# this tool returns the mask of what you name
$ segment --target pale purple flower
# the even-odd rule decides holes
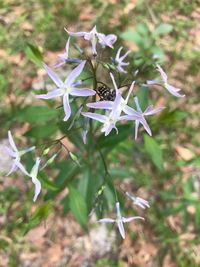
[[[153,115],[159,112],[166,107],[159,107],[154,109],[152,106],[147,107],[145,111],[143,113],[139,104],[139,102],[137,97],[138,96],[134,97],[134,99],[136,106],[137,111],[143,119],[141,120],[139,120],[135,119],[135,113],[130,110],[131,109],[127,110],[127,115],[124,116],[125,119],[131,120],[131,118],[133,115],[133,119],[132,120],[135,120],[135,139],[137,139],[138,133],[139,124],[141,123],[142,124],[144,128],[150,136],[152,135],[151,130],[148,124],[145,119],[145,116]]]
[[[104,218],[97,221],[99,222],[112,223],[116,222],[120,233],[123,239],[125,239],[125,232],[123,224],[127,222],[129,222],[133,220],[138,219],[144,220],[144,218],[139,216],[136,216],[128,218],[122,217],[120,210],[120,205],[118,201],[116,204],[116,209],[117,217],[116,219],[106,218]]]
[[[65,63],[68,62],[81,63],[82,60],[74,58],[70,58],[69,55],[69,54],[70,38],[71,37],[69,37],[66,43],[65,49],[65,53],[61,54],[58,55],[59,61],[59,63],[54,66],[57,68],[61,66]]]
[[[106,137],[109,134],[113,128],[115,129],[118,134],[118,130],[116,127],[116,123],[121,120],[119,106],[121,96],[119,93],[116,97],[114,102],[113,103],[112,110],[106,115],[108,116],[95,113],[89,112],[82,112],[82,115],[89,118],[96,120],[102,123],[103,123],[103,127],[100,132],[104,132]]]
[[[92,52],[95,56],[97,54],[96,47],[98,41],[102,46],[108,46],[111,48],[113,48],[113,44],[116,40],[117,39],[115,35],[107,35],[100,33],[97,32],[96,27],[95,25],[92,30],[89,32],[72,32],[68,31],[65,27],[65,31],[71,36],[79,37],[83,37],[86,40],[90,41],[92,45]]]
[[[83,96],[85,97],[95,95],[96,93],[94,90],[85,88],[78,89],[76,86],[75,80],[81,73],[85,65],[86,61],[82,61],[77,67],[72,70],[72,71],[65,80],[64,82],[60,79],[56,73],[51,70],[47,65],[43,65],[46,70],[49,76],[53,81],[56,85],[58,87],[54,90],[46,94],[36,95],[36,98],[46,99],[50,99],[55,98],[61,96],[63,97],[63,105],[65,114],[64,121],[68,120],[71,114],[71,110],[69,102],[69,97],[70,95],[75,96]]]
[[[28,173],[25,168],[22,164],[21,161],[21,157],[26,153],[31,151],[35,149],[35,146],[22,150],[19,151],[16,146],[12,136],[11,131],[8,131],[8,138],[10,146],[10,147],[5,146],[5,149],[8,154],[12,159],[13,161],[11,169],[8,173],[7,176],[9,175],[18,169],[19,169],[26,175],[28,175]]]
[[[106,35],[104,34],[100,34],[103,35],[104,38],[102,40],[100,37],[99,42],[102,46],[103,47],[107,46],[106,45],[106,44],[110,44],[108,46],[112,48],[113,44],[116,42],[117,38],[118,37],[114,34],[110,34]]]
[[[39,167],[41,160],[38,156],[36,159],[36,161],[29,175],[28,173],[28,176],[32,178],[32,181],[35,186],[35,191],[33,199],[34,203],[36,201],[39,194],[41,190],[41,184],[37,177],[38,175]]]
[[[129,198],[133,201],[133,204],[142,208],[143,209],[147,208],[145,207],[150,208],[149,202],[146,200],[142,198],[138,197],[135,196],[130,194],[127,192],[126,193],[126,194],[128,197]]]
[[[118,122],[116,121],[127,120],[138,120],[143,124],[145,124],[145,121],[143,117],[140,113],[136,111],[132,108],[127,105],[129,98],[134,87],[135,82],[132,83],[129,90],[126,98],[124,99],[121,94],[117,86],[113,75],[110,73],[111,78],[113,82],[115,90],[116,90],[116,97],[114,101],[101,101],[87,104],[88,107],[93,108],[101,109],[110,110],[110,114],[109,112],[107,116],[94,113],[81,113],[85,116],[99,121],[103,123],[104,123],[104,125],[101,132],[105,132],[105,135],[108,135],[113,128],[118,132],[116,126],[114,125]],[[127,114],[131,114],[131,116],[123,115],[121,116],[122,111],[123,112]]]
[[[130,65],[129,64],[129,62],[124,62],[124,60],[131,51],[127,51],[123,56],[120,56],[121,52],[121,51],[123,48],[124,47],[120,47],[117,52],[116,56],[114,60],[115,63],[118,71],[122,73],[126,73],[128,72],[124,70],[124,66]]]
[[[161,76],[162,81],[154,80],[147,81],[147,86],[156,85],[154,84],[163,85],[168,91],[168,92],[177,97],[183,97],[186,95],[182,95],[178,92],[182,89],[178,88],[177,88],[173,86],[168,83],[168,79],[167,75],[161,67],[161,66],[157,64],[157,69]]]

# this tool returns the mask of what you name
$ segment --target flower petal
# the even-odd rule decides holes
[[[97,221],[100,222],[111,223],[115,222],[115,220],[110,218],[104,218]]]
[[[83,36],[88,33],[86,32],[73,32],[69,31],[65,28],[63,29],[71,36],[79,36],[77,37],[82,36]]]
[[[115,60],[118,62],[120,58],[120,54],[122,49],[123,49],[122,45],[118,50],[116,55]]]
[[[63,106],[65,114],[65,116],[63,120],[66,121],[68,120],[71,114],[71,109],[69,103],[69,98],[68,94],[64,94],[63,99]]]
[[[15,163],[18,168],[26,175],[29,176],[29,174],[26,170],[24,166],[23,166],[19,160],[16,160]]]
[[[3,149],[10,157],[14,157],[15,159],[16,155],[16,152],[15,152],[8,147],[6,146],[4,146]]]
[[[86,106],[90,108],[101,109],[110,109],[108,110],[112,109],[113,105],[113,101],[98,101],[100,102],[87,103]]]
[[[80,88],[82,89],[72,88],[70,92],[70,95],[77,96],[92,96],[96,94],[96,92],[94,90],[90,89]]]
[[[92,53],[93,55],[97,55],[97,53],[96,46],[97,42],[96,38],[92,38],[91,45],[92,43]]]
[[[127,104],[129,99],[129,98],[134,88],[135,82],[136,81],[133,81],[128,92],[127,96],[125,101],[126,101]]]
[[[10,129],[8,132],[8,138],[11,148],[16,152],[18,152],[18,150],[13,139]]]
[[[66,56],[68,59],[69,55],[69,51],[70,41],[70,37],[69,37],[66,43],[65,49],[66,53]]]
[[[49,76],[58,87],[62,87],[63,86],[63,82],[62,81],[57,74],[53,71],[52,71],[50,67],[49,67],[45,64],[44,63],[44,67],[47,72],[47,73]]]
[[[111,78],[115,89],[117,93],[119,91],[115,81],[114,77],[112,73],[110,73]]]
[[[156,114],[157,113],[164,109],[166,107],[159,107],[154,109],[153,106],[148,106],[150,107],[147,107],[143,114],[147,116]]]
[[[4,176],[8,176],[12,173],[17,170],[18,167],[17,166],[15,162],[15,160],[12,165],[10,171]]]
[[[139,216],[133,216],[135,217],[125,218],[123,216],[122,220],[124,223],[129,222],[133,220],[139,219],[144,220],[144,218]]]
[[[123,239],[125,239],[125,232],[122,220],[117,220],[117,225],[120,233]]]
[[[177,97],[185,97],[185,95],[182,95],[178,93],[181,89],[175,87],[168,84],[166,84],[165,87],[171,94]]]
[[[140,120],[136,120],[135,123],[135,141],[137,139],[138,135],[139,121]]]
[[[152,133],[150,128],[147,122],[144,117],[140,120],[139,121],[143,126],[147,133],[151,136],[152,136]]]
[[[158,71],[159,71],[162,78],[164,82],[167,82],[168,77],[167,76],[167,75],[161,67],[161,66],[157,64],[156,66]]]
[[[45,94],[35,95],[36,98],[43,99],[50,99],[55,98],[59,96],[62,96],[63,95],[63,91],[60,89],[56,89],[52,91],[47,93],[48,94]]]
[[[67,78],[66,77],[65,84],[67,84],[68,86],[72,85],[72,84],[76,78],[80,75],[85,65],[86,61],[82,61],[76,68],[74,68]]]
[[[86,117],[88,117],[92,119],[96,120],[100,122],[105,123],[105,122],[107,119],[108,118],[104,115],[99,114],[95,113],[87,112],[82,112],[81,114]]]
[[[37,177],[32,177],[32,182],[34,183],[35,187],[35,191],[33,199],[33,203],[34,202],[38,199],[37,198],[41,191],[41,184]]]

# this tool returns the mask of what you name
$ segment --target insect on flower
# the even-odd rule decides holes
[[[100,101],[108,100],[109,101],[114,101],[116,96],[116,91],[113,89],[111,89],[107,87],[104,85],[100,86],[99,86],[96,91],[99,97],[100,97]]]

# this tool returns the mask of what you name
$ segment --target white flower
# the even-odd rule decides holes
[[[77,67],[75,67],[65,80],[64,82],[60,79],[56,73],[51,70],[47,65],[44,65],[44,67],[50,77],[57,87],[57,88],[52,91],[45,94],[37,95],[34,97],[44,99],[51,99],[56,98],[61,96],[63,99],[63,106],[65,114],[64,121],[67,121],[71,115],[71,109],[69,101],[69,96],[81,96],[85,97],[95,95],[96,93],[94,90],[86,88],[79,89],[77,86],[80,82],[79,81],[75,82],[75,80],[81,73],[85,65],[86,61],[82,61]]]
[[[182,89],[178,88],[177,88],[173,86],[168,83],[168,77],[167,75],[161,67],[161,66],[157,64],[156,67],[157,65],[157,71],[160,73],[162,81],[156,80],[150,80],[146,82],[148,83],[144,86],[151,86],[156,84],[161,85],[163,85],[168,91],[168,92],[177,97],[183,97],[186,95],[182,95],[178,92]]]
[[[89,32],[72,32],[68,31],[65,27],[65,31],[71,36],[79,37],[83,37],[86,40],[90,41],[92,45],[92,52],[95,56],[97,53],[96,48],[97,40],[103,47],[108,46],[111,48],[113,48],[113,44],[116,40],[117,39],[116,35],[112,34],[110,34],[106,36],[105,34],[97,32],[96,26],[94,26],[92,30]]]
[[[149,202],[148,201],[143,199],[144,198],[136,197],[132,195],[127,192],[126,191],[126,195],[133,201],[133,204],[138,206],[142,208],[143,209],[147,208],[145,207],[150,208]]]
[[[8,173],[7,176],[14,172],[15,171],[19,168],[25,175],[28,175],[28,173],[23,165],[22,166],[21,160],[21,156],[28,152],[29,152],[35,149],[35,147],[34,146],[20,151],[19,152],[16,146],[12,136],[11,131],[8,131],[8,138],[10,146],[11,147],[7,147],[6,145],[5,149],[10,157],[11,157],[13,161],[11,169]]]
[[[120,47],[118,50],[115,58],[114,61],[115,62],[117,66],[117,70],[122,73],[126,73],[128,72],[124,70],[124,66],[130,65],[129,64],[129,62],[123,62],[123,61],[131,51],[127,51],[124,55],[120,57],[121,49],[122,51],[123,47]]]
[[[116,206],[117,218],[115,219],[108,218],[104,218],[97,221],[100,222],[111,223],[116,222],[120,233],[123,239],[125,239],[125,232],[124,228],[123,223],[129,222],[136,219],[140,219],[144,220],[144,218],[139,216],[136,216],[128,218],[122,217],[121,214],[120,209],[120,205],[118,201],[116,204]]]

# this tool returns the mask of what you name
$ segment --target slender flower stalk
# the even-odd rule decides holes
[[[45,94],[38,95],[34,96],[37,98],[46,99],[58,98],[56,97],[62,96],[63,98],[63,104],[65,115],[64,119],[62,120],[66,121],[68,120],[71,114],[71,108],[69,102],[69,97],[70,95],[75,96],[81,96],[85,97],[94,95],[95,91],[91,89],[84,88],[78,89],[75,80],[81,73],[85,65],[86,61],[82,61],[77,67],[72,70],[72,71],[65,80],[64,82],[60,79],[56,73],[51,70],[47,65],[44,65],[44,67],[47,72],[47,73],[54,83],[56,84],[57,88],[54,90]]]
[[[71,36],[79,37],[83,37],[86,40],[90,41],[92,45],[92,51],[93,55],[97,55],[97,52],[96,47],[98,41],[103,47],[108,46],[108,47],[113,48],[113,44],[116,40],[118,38],[113,34],[105,36],[107,35],[100,33],[97,32],[96,26],[94,26],[92,30],[89,32],[72,32],[68,31],[65,27],[65,31]]]
[[[10,170],[7,174],[6,176],[10,175],[12,173],[18,169],[19,169],[26,175],[28,175],[28,173],[25,168],[22,164],[21,162],[21,158],[25,153],[30,152],[35,149],[35,146],[22,150],[19,151],[16,146],[14,141],[10,129],[8,132],[8,138],[10,146],[10,147],[5,146],[5,149],[8,155],[12,158],[13,162]]]
[[[126,73],[128,72],[124,70],[124,66],[130,65],[129,64],[129,62],[124,62],[124,60],[131,51],[130,50],[126,52],[123,56],[120,56],[121,52],[123,48],[124,47],[120,47],[118,50],[115,58],[114,61],[117,67],[117,70],[121,73]]]
[[[137,197],[128,193],[127,191],[126,194],[128,197],[129,198],[133,201],[133,204],[142,208],[142,209],[149,208],[150,208],[149,202],[148,201],[143,199],[144,198]]]
[[[116,222],[120,233],[123,239],[125,239],[125,232],[123,224],[127,222],[129,222],[133,220],[139,219],[144,220],[144,218],[139,216],[136,216],[128,218],[122,217],[120,210],[120,205],[118,201],[116,204],[116,209],[117,217],[116,219],[106,218],[104,218],[97,221],[99,222],[112,223]]]

